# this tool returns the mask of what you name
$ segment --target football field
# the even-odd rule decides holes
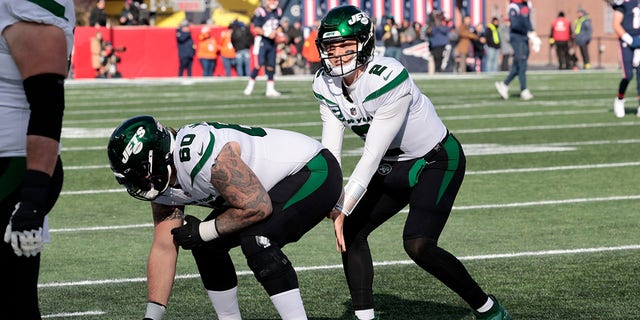
[[[461,142],[467,156],[467,174],[439,244],[461,259],[484,290],[495,295],[516,319],[637,319],[640,314],[640,120],[636,115],[635,78],[627,91],[627,117],[616,119],[611,109],[620,77],[619,71],[597,71],[589,72],[529,72],[528,85],[536,99],[520,101],[517,79],[510,86],[512,97],[507,101],[500,99],[492,84],[506,75],[412,75],[421,89],[433,102],[440,117]],[[242,95],[246,79],[174,79],[165,80],[67,81],[65,119],[63,124],[62,157],[65,168],[64,190],[50,216],[52,242],[43,249],[39,291],[42,314],[49,319],[143,319],[146,303],[146,260],[152,239],[152,221],[149,203],[133,199],[117,184],[109,168],[106,150],[109,135],[120,122],[133,115],[150,114],[172,128],[204,120],[293,130],[320,139],[321,124],[309,77],[277,78],[282,97],[264,98],[264,79],[258,81],[252,97]],[[382,319],[473,319],[470,308],[455,294],[409,260],[402,247],[402,231],[406,209],[371,234],[370,243],[376,267],[374,285],[376,303]],[[284,250],[297,268],[303,298],[310,319],[353,319],[350,300],[335,243],[332,224],[327,218],[297,243],[289,244]],[[181,250],[177,277],[165,319],[217,319],[201,283],[190,252]],[[272,304],[249,270],[238,247],[232,251],[238,272],[240,305],[244,319],[279,319]],[[343,164],[347,177],[362,153],[362,142],[350,132],[345,136]],[[188,207],[186,213],[203,218],[209,213],[205,209]]]

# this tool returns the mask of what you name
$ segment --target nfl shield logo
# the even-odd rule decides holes
[[[356,109],[357,108],[354,107],[350,108],[350,113],[353,117],[354,116],[357,114]]]
[[[384,176],[389,174],[392,170],[392,166],[391,165],[387,163],[384,163],[380,165],[377,171],[378,173],[379,174]]]

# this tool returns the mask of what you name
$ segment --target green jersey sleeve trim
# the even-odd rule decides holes
[[[330,106],[335,106],[339,105],[337,103],[330,100],[326,98],[320,94],[314,91],[313,93],[316,99],[321,100],[319,101],[323,101],[326,103]]]
[[[404,70],[396,77],[384,86],[381,88],[368,95],[363,102],[365,102],[376,99],[377,98],[388,92],[399,85],[401,83],[405,81],[409,76],[408,72],[406,69],[402,69]]]
[[[202,169],[211,155],[212,154],[215,142],[215,136],[210,131],[210,141],[199,162],[197,163],[193,169],[190,174],[191,180],[191,186],[193,186],[195,178]]]
[[[65,7],[62,5],[52,0],[27,0],[45,9],[50,12],[54,15],[67,21],[69,21],[67,17],[65,17]]]

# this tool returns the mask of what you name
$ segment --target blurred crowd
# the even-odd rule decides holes
[[[406,64],[409,71],[422,71],[422,67],[429,72],[485,72],[508,71],[514,54],[509,37],[509,20],[508,16],[494,17],[485,24],[472,25],[470,17],[466,16],[456,25],[440,11],[434,10],[429,15],[427,24],[403,20],[399,23],[391,16],[384,16],[376,25],[376,44],[379,54],[395,58]],[[202,76],[248,76],[250,72],[251,50],[254,37],[252,26],[237,20],[228,25],[228,29],[214,37],[211,33],[212,24],[203,26],[197,39],[193,39],[191,59],[199,62],[203,70]],[[301,21],[283,17],[280,22],[283,33],[276,41],[278,46],[277,61],[278,73],[284,75],[314,73],[320,66],[320,58],[315,47],[315,40],[318,25],[303,27]],[[553,23],[549,39],[550,46],[556,50],[559,69],[579,69],[579,52],[583,69],[591,68],[588,46],[591,40],[592,30],[591,22],[586,11],[579,9],[573,23],[561,12]],[[118,21],[110,21],[104,11],[105,0],[98,0],[87,16],[88,24],[93,26],[128,25],[149,24],[148,11],[143,0],[125,0]],[[91,43],[97,77],[117,77],[117,50],[108,43],[95,38],[96,44]],[[420,70],[413,70],[404,51],[415,46],[421,50]],[[224,66],[224,71],[216,73],[218,62]],[[192,27],[187,20],[182,25]]]

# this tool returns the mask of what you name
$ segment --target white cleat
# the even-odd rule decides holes
[[[614,101],[613,111],[616,118],[623,118],[625,115],[625,100],[616,98]]]
[[[534,97],[529,90],[530,89],[526,89],[521,92],[520,96],[522,100],[530,100],[534,98]]]
[[[255,81],[250,80],[247,85],[243,92],[245,94],[243,95],[250,96],[254,88],[255,82]]]
[[[268,97],[277,97],[281,96],[281,93],[277,91],[274,89],[270,90],[267,90],[265,95]]]
[[[500,81],[499,82],[495,82],[495,85],[496,89],[501,97],[506,100],[509,98],[508,89],[508,87],[504,82]]]

